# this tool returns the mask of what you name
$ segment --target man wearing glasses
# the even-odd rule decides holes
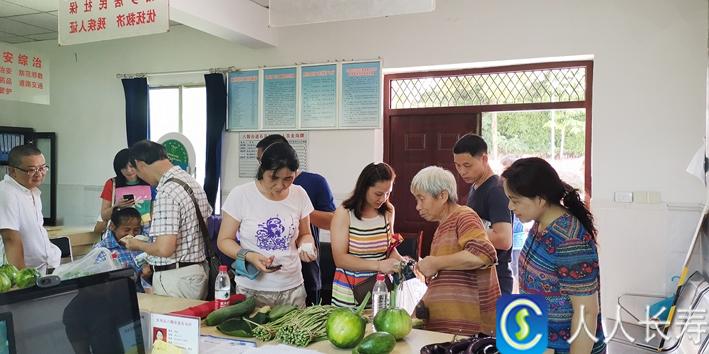
[[[31,144],[25,144],[13,148],[9,154],[9,160],[8,173],[0,183],[0,232],[4,246],[6,258],[6,263],[10,263],[21,269],[27,267],[34,267],[43,274],[47,273],[47,268],[55,268],[60,265],[61,250],[49,241],[48,235],[43,225],[42,205],[39,188],[45,177],[48,169],[41,151]]]

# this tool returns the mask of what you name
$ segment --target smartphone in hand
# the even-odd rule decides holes
[[[123,195],[123,199],[126,200],[130,200],[130,201],[134,200],[134,195],[132,194],[125,194],[127,195]]]
[[[266,269],[276,271],[281,269],[282,267],[282,265],[278,264],[280,265],[273,265],[266,267]]]

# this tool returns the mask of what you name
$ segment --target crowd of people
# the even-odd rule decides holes
[[[430,245],[430,254],[417,260],[415,271],[427,283],[427,290],[414,312],[429,330],[467,335],[495,332],[495,303],[501,295],[513,293],[513,273],[518,277],[519,293],[542,295],[549,305],[549,347],[557,353],[602,353],[606,344],[583,336],[569,344],[567,340],[582,321],[597,338],[604,338],[601,327],[599,269],[594,219],[576,190],[561,180],[551,164],[538,157],[522,158],[510,163],[499,177],[488,164],[487,143],[478,135],[466,134],[453,147],[452,161],[460,178],[471,186],[466,201],[459,201],[455,174],[436,165],[423,168],[409,181],[397,181],[394,169],[386,163],[371,163],[363,168],[350,195],[336,209],[331,189],[323,176],[301,170],[297,154],[282,135],[271,135],[257,144],[259,166],[255,180],[233,188],[222,206],[222,219],[217,240],[218,251],[234,259],[236,292],[254,296],[259,305],[290,304],[301,307],[320,303],[319,230],[330,230],[334,273],[332,288],[332,305],[347,307],[357,306],[361,300],[357,289],[378,273],[389,274],[399,272],[409,259],[400,255],[395,246],[395,207],[389,199],[394,183],[407,183],[421,219],[438,224]],[[137,272],[137,289],[155,294],[203,300],[207,293],[209,273],[200,222],[214,212],[201,185],[190,175],[171,163],[162,145],[144,140],[116,154],[113,165],[116,176],[106,181],[101,197],[102,204],[96,230],[105,234],[98,246],[120,251],[120,261]],[[0,184],[0,228],[7,262],[22,268],[32,266],[46,273],[59,266],[59,250],[50,243],[42,223],[39,188],[48,169],[41,151],[31,145],[21,145],[10,151],[8,173]],[[513,255],[513,234],[520,234],[519,223],[533,223],[522,248]],[[118,190],[136,186],[153,187],[139,198]],[[142,201],[151,206],[147,217],[134,208]]]

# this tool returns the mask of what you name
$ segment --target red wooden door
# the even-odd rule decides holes
[[[403,234],[407,237],[417,237],[420,231],[424,230],[423,241],[421,246],[422,256],[429,254],[431,240],[436,227],[436,223],[428,222],[421,218],[415,208],[415,201],[410,191],[410,183],[416,173],[423,168],[432,165],[436,165],[450,170],[455,176],[458,183],[459,204],[464,204],[470,186],[459,178],[454,166],[452,149],[456,141],[463,135],[469,133],[479,133],[480,123],[480,113],[433,113],[429,112],[425,114],[414,114],[390,115],[385,123],[387,127],[385,135],[385,144],[388,148],[388,163],[393,167],[397,175],[391,196],[391,200],[396,209],[395,231]]]

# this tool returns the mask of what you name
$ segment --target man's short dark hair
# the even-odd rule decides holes
[[[136,161],[142,161],[147,164],[151,164],[156,161],[161,160],[168,159],[167,153],[162,145],[158,143],[151,141],[147,140],[143,140],[133,144],[130,148],[131,163],[135,168],[136,164]]]
[[[272,134],[267,136],[261,140],[257,143],[256,148],[259,149],[259,148],[264,150],[268,147],[276,143],[284,143],[289,144],[289,143],[286,138],[282,135],[278,134]]]
[[[469,153],[471,156],[476,157],[484,153],[487,153],[488,151],[487,145],[484,139],[478,135],[474,134],[466,134],[457,141],[454,146],[453,150],[454,154]]]
[[[9,151],[8,165],[15,167],[19,167],[22,163],[22,159],[27,156],[32,156],[41,155],[42,153],[35,145],[31,144],[25,144],[16,146]]]

